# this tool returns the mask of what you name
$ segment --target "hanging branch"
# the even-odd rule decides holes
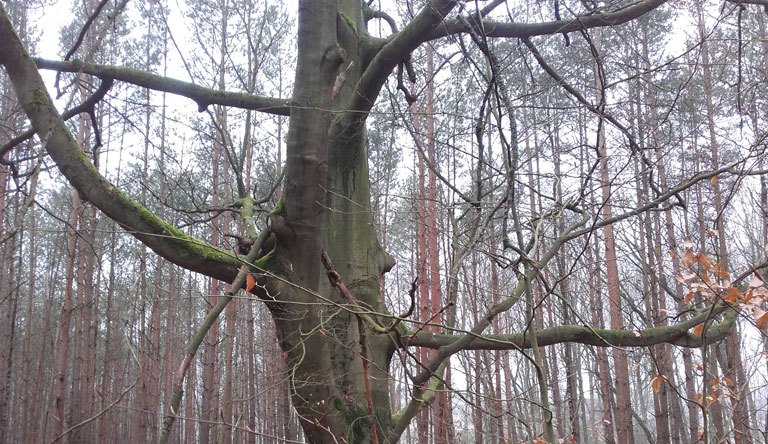
[[[580,93],[572,86],[563,79],[547,62],[530,39],[527,37],[521,40],[526,46],[537,61],[539,65],[551,78],[591,112],[599,116],[603,119],[609,122],[623,134],[627,139],[629,143],[631,151],[639,155],[641,160],[650,170],[653,166],[644,154],[629,129],[610,114],[604,110],[604,102],[597,106],[591,103]],[[654,182],[652,176],[649,171],[649,185],[653,189],[657,196],[663,194]],[[585,32],[583,34],[596,60],[597,60],[596,50],[589,37]],[[675,194],[674,196],[678,201],[675,205],[679,205],[685,208],[685,202],[680,195]]]
[[[82,28],[73,46],[67,53],[64,58],[65,62],[69,60],[79,48],[82,44],[85,36],[93,23],[109,0],[101,0]],[[54,85],[55,89],[59,92],[59,96],[61,96],[59,85],[61,74],[61,72],[57,72]]]

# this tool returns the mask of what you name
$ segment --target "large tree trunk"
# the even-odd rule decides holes
[[[267,303],[274,314],[277,335],[292,378],[292,398],[307,438],[311,443],[324,443],[343,438],[350,442],[368,441],[371,420],[367,406],[368,396],[360,352],[357,319],[347,311],[340,311],[332,318],[326,318],[338,309],[315,305],[322,301],[314,293],[337,303],[348,303],[332,290],[322,273],[321,251],[325,249],[355,300],[377,311],[386,312],[379,299],[381,274],[393,265],[376,240],[370,211],[370,197],[367,170],[367,140],[358,118],[336,118],[328,111],[347,101],[364,65],[365,48],[357,33],[365,30],[359,1],[338,1],[338,6],[330,2],[302,1],[299,7],[298,61],[293,102],[298,106],[292,110],[288,135],[284,200],[271,219],[278,243],[274,255],[283,274],[290,282],[281,281],[269,294],[277,300]],[[388,369],[393,347],[391,339],[369,333],[366,325],[371,393],[378,432],[389,429]],[[333,87],[342,70],[347,77],[336,92]],[[287,298],[311,305],[281,304]],[[343,231],[328,227],[347,227]]]

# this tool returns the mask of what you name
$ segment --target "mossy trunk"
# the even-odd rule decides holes
[[[276,301],[269,303],[275,321],[279,341],[287,361],[293,402],[309,442],[316,443],[346,442],[353,443],[371,442],[372,421],[381,442],[390,424],[388,369],[395,344],[388,335],[375,332],[365,323],[370,389],[375,414],[370,416],[357,316],[350,311],[351,305],[330,285],[321,261],[321,251],[326,250],[344,283],[357,303],[376,312],[387,312],[379,299],[381,275],[394,265],[376,239],[371,211],[367,156],[367,138],[361,116],[350,117],[344,110],[365,63],[367,39],[360,0],[342,0],[332,2],[300,1],[299,18],[298,64],[288,139],[284,204],[273,215],[273,227],[277,237],[276,255],[281,279],[269,287]]]

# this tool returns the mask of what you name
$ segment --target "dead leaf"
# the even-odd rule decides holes
[[[693,264],[695,260],[695,256],[692,250],[688,249],[686,250],[685,250],[682,256],[681,262],[683,267],[687,267]]]
[[[714,267],[714,260],[709,256],[705,254],[701,253],[700,253],[696,255],[696,261],[706,268],[708,270],[712,270]]]
[[[710,183],[713,185],[717,183],[718,181],[718,177],[716,176],[711,179],[710,178]]]
[[[760,287],[764,285],[764,283],[761,278],[757,275],[753,274],[750,279],[748,283],[748,286],[754,288]]]
[[[760,317],[757,317],[757,312],[756,315],[756,321],[755,325],[760,329],[762,330],[766,329],[767,326],[768,328],[768,313],[764,312]]]
[[[705,324],[703,323],[696,325],[693,329],[693,334],[696,336],[701,336],[703,332]]]
[[[254,278],[249,272],[246,277],[246,291],[250,291],[254,288],[256,283]]]
[[[665,377],[660,375],[652,379],[650,385],[654,392],[658,393],[661,387],[661,385],[666,378]]]
[[[737,288],[733,287],[729,287],[727,291],[725,297],[724,295],[723,300],[728,302],[732,304],[736,304],[739,299],[741,298],[742,294]]]

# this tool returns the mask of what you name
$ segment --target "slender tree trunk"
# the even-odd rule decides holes
[[[429,255],[427,248],[427,214],[425,177],[426,173],[423,156],[417,155],[418,171],[418,194],[417,205],[418,209],[417,234],[417,266],[419,309],[421,322],[429,322],[430,318],[429,278],[427,264]],[[430,418],[430,409],[423,409],[416,417],[418,436],[419,442],[428,443]],[[418,357],[425,364],[429,359],[429,350],[421,349]],[[417,113],[414,119],[417,135],[420,131],[420,119]],[[414,370],[418,373],[418,367]]]
[[[735,328],[733,333],[726,339],[725,344],[727,367],[723,369],[726,374],[733,382],[733,386],[729,387],[736,397],[732,406],[733,436],[734,444],[742,444],[745,437],[749,436],[750,424],[746,409],[746,395],[749,391],[748,382],[744,373],[739,344],[741,343],[739,329]],[[714,119],[716,112],[712,95],[713,87],[709,49],[709,41],[705,38],[704,21],[702,10],[703,6],[698,4],[698,33],[701,40],[701,52],[704,81],[704,91],[706,111],[706,118],[711,158],[711,169],[720,168],[719,157],[719,150]],[[729,270],[726,242],[725,215],[721,190],[719,181],[713,181],[714,206],[716,213],[716,221],[718,245],[718,258],[723,270]]]
[[[16,318],[18,307],[18,292],[15,287],[14,276],[13,270],[11,271],[7,296],[0,292],[0,299],[5,300],[0,305],[3,309],[0,313],[4,313],[0,321],[0,325],[3,329],[3,338],[0,342],[0,440],[13,436],[9,427],[9,418],[11,411],[11,386],[13,371],[15,337],[16,329]],[[14,251],[17,238],[13,238],[10,243],[10,251]]]
[[[618,442],[625,444],[634,444],[631,402],[630,398],[629,377],[626,350],[617,347],[612,349],[615,373],[617,410],[617,422]],[[613,225],[609,223],[603,229],[606,264],[606,275],[611,329],[620,330],[626,330],[623,318],[614,232]],[[602,198],[602,215],[604,220],[612,218],[611,191],[611,185],[608,164],[608,159],[605,135],[605,122],[601,122],[598,134],[598,149]],[[601,38],[599,31],[595,33],[594,40],[599,52]],[[597,83],[598,95],[602,92],[602,81],[598,76]],[[602,100],[599,95],[598,102]]]
[[[32,442],[36,440],[35,434],[36,428],[33,418],[39,415],[40,394],[43,383],[34,378],[33,365],[34,347],[41,347],[45,339],[40,333],[40,325],[33,326],[33,319],[38,319],[40,314],[35,311],[37,286],[36,279],[30,279],[28,285],[26,317],[24,329],[25,334],[24,343],[24,362],[22,378],[24,382],[23,397],[26,401],[22,407],[21,436],[22,442]],[[29,257],[29,271],[37,270],[37,225],[36,212],[33,207],[29,213],[28,221]],[[33,339],[39,341],[33,346]],[[0,411],[4,410],[0,405]]]
[[[598,380],[600,397],[602,404],[602,417],[600,421],[603,432],[603,439],[606,444],[615,444],[616,442],[612,403],[613,391],[610,383],[611,379],[610,368],[607,354],[605,348],[599,347],[597,351]],[[598,328],[602,328],[604,324],[602,297],[599,282],[600,278],[593,265],[599,262],[596,246],[592,247],[592,241],[587,247],[586,253],[587,263],[587,272],[590,277],[589,282],[589,295],[591,311],[591,319],[593,324]]]
[[[49,420],[48,434],[46,440],[49,441],[59,436],[69,424],[65,409],[67,398],[67,380],[70,349],[71,321],[75,280],[75,270],[77,239],[77,230],[81,203],[77,192],[74,191],[69,219],[69,231],[67,247],[67,259],[64,296],[61,305],[61,311],[55,348],[55,375],[53,393],[54,398],[52,409],[48,416]],[[65,443],[69,441],[66,435],[63,439]]]

